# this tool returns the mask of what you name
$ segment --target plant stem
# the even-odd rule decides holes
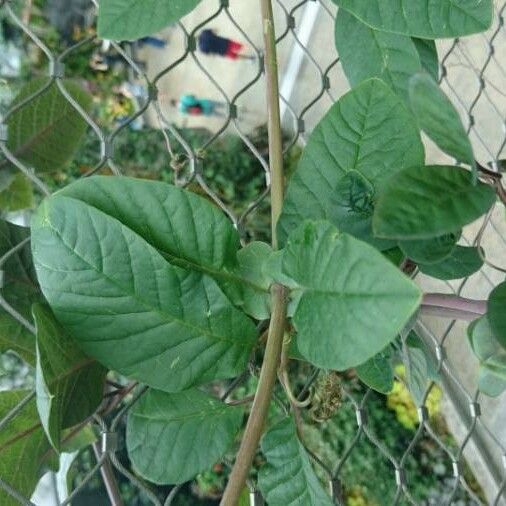
[[[421,307],[421,313],[429,315],[440,316],[455,319],[472,321],[485,314],[487,310],[487,301],[483,300],[473,300],[454,295],[433,293],[424,294]]]
[[[281,348],[285,329],[286,317],[285,288],[277,284],[272,287],[273,305],[268,339],[258,385],[251,411],[245,430],[243,438],[221,502],[221,506],[236,506],[245,485],[263,429],[271,399],[281,352]]]
[[[244,488],[263,430],[277,374],[286,323],[286,291],[282,285],[274,284],[271,289],[272,311],[265,353],[256,394],[240,447],[221,502],[221,506],[237,506],[241,494]],[[275,250],[279,247],[276,231],[277,222],[281,213],[284,190],[282,139],[279,104],[279,91],[277,61],[273,15],[271,0],[260,0],[262,17],[265,52],[265,66],[267,85],[268,120],[269,142],[269,158],[271,181],[271,203],[272,245]]]

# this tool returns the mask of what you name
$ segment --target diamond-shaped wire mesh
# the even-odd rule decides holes
[[[63,78],[76,73],[71,64],[80,52],[99,46],[95,35],[85,30],[94,24],[96,4],[83,0],[74,3],[80,8],[65,19],[68,45],[57,48],[31,24],[32,0],[2,0],[1,13],[23,32],[24,45],[44,60],[39,66],[51,77],[43,88],[8,110],[1,110],[0,149],[4,157],[32,181],[41,196],[52,193],[47,179],[8,150],[5,125],[10,116],[27,105],[54,83],[87,123],[92,134],[86,168],[80,176],[102,173],[115,175],[130,174],[123,136],[140,122],[154,128],[138,135],[158,136],[162,150],[162,169],[158,176],[208,196],[231,218],[245,240],[269,235],[263,219],[268,208],[270,177],[265,141],[257,135],[255,126],[266,124],[260,18],[255,3],[238,0],[208,0],[178,24],[167,28],[162,35],[170,42],[165,50],[111,42],[120,62],[116,63],[132,86],[136,109],[113,128],[82,108],[70,95]],[[307,444],[319,474],[328,483],[336,504],[363,504],[351,502],[350,489],[355,491],[378,469],[368,469],[360,458],[372,449],[386,468],[392,496],[384,496],[384,504],[506,504],[506,426],[501,410],[503,402],[482,397],[476,387],[476,363],[464,349],[465,327],[457,322],[427,318],[416,322],[416,329],[431,351],[441,380],[427,389],[407,444],[401,445],[387,437],[387,426],[373,421],[367,414],[377,394],[352,381],[318,380],[318,371],[308,370],[299,395],[301,399],[311,390],[329,387],[339,398],[339,413],[356,417],[356,427],[349,438],[329,449],[339,438],[331,422],[318,420],[327,438],[322,445]],[[349,89],[333,45],[336,6],[328,0],[275,0],[276,31],[280,62],[281,102],[285,136],[285,152],[288,163],[330,105]],[[495,170],[506,149],[506,106],[505,77],[506,31],[503,18],[506,1],[497,1],[494,25],[488,32],[463,39],[438,43],[441,83],[463,117],[475,149],[477,160]],[[99,473],[121,475],[142,492],[146,504],[164,505],[177,504],[184,486],[156,491],[133,472],[127,459],[120,455],[117,434],[121,431],[130,408],[146,389],[130,383],[112,386],[110,399],[93,418],[103,437],[94,447],[96,457],[68,497],[56,504],[70,504]],[[503,209],[496,208],[477,226],[466,229],[463,239],[466,243],[482,245],[487,253],[486,265],[479,274],[458,283],[446,283],[419,276],[421,284],[432,291],[460,294],[472,298],[485,299],[493,286],[503,280],[506,266],[503,255],[506,233]],[[208,171],[209,154],[219,151],[231,134],[240,140],[258,167],[264,170],[264,182],[251,188],[246,201],[237,206]],[[239,62],[219,61],[198,53],[196,39],[203,27],[216,27],[244,43],[253,58]],[[413,461],[420,457],[419,447],[444,453],[446,465],[433,476],[435,484],[445,483],[439,496],[417,498]],[[204,93],[206,97],[220,103],[222,114],[209,118],[182,118],[171,102],[184,92]],[[219,394],[229,400],[238,389],[258,373],[254,365]],[[0,306],[33,333],[33,325],[11,307],[0,292]],[[0,422],[2,431],[34,398],[33,392]],[[431,413],[431,400],[443,390],[443,416],[435,420]],[[0,478],[0,486],[22,504],[34,504]],[[447,159],[428,142],[428,161],[441,162]],[[71,33],[72,16],[79,18],[80,36]],[[262,501],[251,480],[251,505]],[[0,258],[1,268],[24,242]],[[111,501],[121,504],[118,490],[108,490]],[[54,1],[52,16],[66,3]],[[441,423],[447,425],[452,437],[440,428]],[[189,129],[203,129],[196,138]],[[352,473],[364,473],[360,479]],[[276,401],[285,409],[282,399]]]

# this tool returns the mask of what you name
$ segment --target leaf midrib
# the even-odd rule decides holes
[[[138,235],[143,240],[161,254],[170,264],[181,268],[206,274],[216,280],[224,280],[246,285],[260,292],[269,293],[269,289],[264,288],[245,278],[226,270],[218,270],[206,265],[200,264],[186,258],[176,256],[174,253],[157,247],[147,238],[139,234],[125,224],[119,217],[115,216],[92,204],[82,199],[76,198],[75,196],[63,194],[63,198],[73,200],[84,204],[104,214],[110,218],[117,221],[122,225]]]
[[[207,410],[197,413],[199,414],[194,413],[186,415],[180,415],[176,417],[172,418],[159,418],[147,415],[142,413],[136,412],[133,413],[132,416],[138,418],[155,422],[169,423],[176,422],[184,422],[190,420],[201,418],[205,419],[212,415],[223,415],[227,413],[229,406],[220,406],[211,410]]]
[[[231,343],[232,345],[249,348],[247,340],[244,344],[241,340],[228,338],[211,333],[205,329],[192,325],[185,321],[168,314],[152,306],[138,297],[136,293],[131,293],[102,271],[98,270],[95,266],[91,264],[66,243],[62,235],[53,225],[50,220],[48,215],[46,221],[48,226],[59,238],[61,242],[66,248],[98,274],[102,276],[114,286],[138,302],[141,306],[145,307],[150,311],[159,314],[163,319],[169,323],[175,322],[184,327],[188,328],[199,335],[203,335],[214,341],[222,341]],[[54,271],[54,269],[39,262],[36,263],[47,269]],[[143,238],[139,236],[132,230],[128,229],[130,233],[135,235],[145,242]],[[177,269],[177,266],[172,266],[168,261],[167,264],[173,268]],[[148,242],[147,244],[156,251]],[[118,221],[122,227],[126,227]]]

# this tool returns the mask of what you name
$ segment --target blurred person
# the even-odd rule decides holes
[[[244,59],[255,60],[255,56],[251,55],[247,55],[240,53],[243,49],[244,45],[238,42],[228,38],[218,36],[213,29],[205,29],[199,34],[198,41],[198,47],[202,53],[210,55],[217,55],[235,60],[240,59]]]
[[[203,98],[198,98],[194,95],[190,94],[185,94],[180,97],[179,101],[172,99],[170,102],[172,106],[177,107],[179,111],[183,114],[197,116],[213,116],[224,117],[225,115],[224,109],[227,105],[225,103]]]

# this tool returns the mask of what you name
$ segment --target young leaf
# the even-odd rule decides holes
[[[268,319],[270,316],[270,299],[269,288],[271,283],[271,279],[265,272],[264,266],[269,259],[273,251],[271,247],[266,243],[255,241],[250,243],[237,253],[238,267],[232,272],[245,281],[242,287],[242,295],[243,299],[240,305],[246,313],[259,320]]]
[[[98,176],[78,181],[61,190],[59,194],[85,203],[103,212],[109,217],[117,220],[140,236],[163,255],[172,264],[180,267],[209,275],[217,281],[221,288],[236,305],[252,305],[251,293],[255,292],[261,294],[264,290],[260,282],[255,282],[254,276],[248,274],[238,265],[237,254],[240,247],[239,234],[231,222],[219,209],[204,198],[166,183],[122,177],[103,177]],[[263,296],[268,296],[267,288]]]
[[[443,166],[428,166],[424,167],[412,167],[397,174],[388,181],[378,199],[373,216],[373,233],[379,237],[404,240],[415,239],[426,239],[451,233],[474,221],[487,212],[496,200],[495,193],[492,186],[479,182],[474,186],[472,173],[459,167]]]
[[[436,367],[432,362],[432,358],[423,343],[415,333],[411,331],[406,340],[405,346],[403,350],[403,360],[406,370],[406,379],[408,388],[417,406],[421,406],[423,402],[425,394],[430,385],[431,380],[436,380]]]
[[[298,440],[295,425],[291,418],[286,418],[273,426],[263,437],[261,443],[261,449],[268,462],[259,470],[258,485],[263,496],[270,506],[302,505],[307,506],[332,506],[333,502],[324,490],[311,465],[310,459],[302,445]]]
[[[506,348],[506,282],[503,282],[495,287],[489,296],[487,308],[487,316],[494,335],[501,345]]]
[[[410,77],[422,70],[420,58],[413,41],[407,36],[375,30],[362,22],[344,9],[339,9],[336,19],[335,28],[335,37],[337,49],[343,69],[351,86],[355,86],[365,79],[376,77],[381,79],[404,99],[408,101],[408,89]]]
[[[41,287],[57,318],[70,332],[86,353],[109,368],[162,390],[175,391],[216,379],[233,377],[245,368],[256,336],[255,326],[245,315],[234,308],[212,279],[199,273],[184,270],[169,263],[149,244],[127,226],[96,208],[59,192],[43,201],[32,221],[32,251]]]
[[[171,394],[150,389],[139,400],[129,412],[126,437],[128,453],[134,467],[139,474],[151,482],[159,484],[176,484],[183,483],[193,478],[199,473],[212,467],[225,453],[233,442],[241,426],[244,411],[238,406],[230,406],[196,389]]]
[[[55,171],[64,166],[73,156],[87,128],[87,124],[53,82],[50,86],[11,115],[7,121],[8,129],[8,140],[7,145],[17,158],[39,171]],[[91,105],[91,97],[76,84],[71,81],[64,81],[65,88],[84,110],[88,110]],[[40,78],[29,81],[22,89],[14,101],[15,105],[30,97],[42,89],[47,83],[47,78]]]
[[[298,333],[297,345],[303,356],[318,367],[339,370],[343,370],[360,365],[381,351],[393,340],[409,319],[420,303],[421,293],[417,286],[403,274],[374,248],[346,234],[341,234],[329,222],[305,222],[290,236],[283,259],[283,272],[297,282],[302,293],[293,318],[293,323]]]
[[[372,218],[374,207],[375,195],[375,191],[372,185],[357,171],[351,170],[339,179],[335,187],[330,200],[330,207],[328,215],[328,220],[335,225],[340,231],[345,232],[372,245],[380,250],[390,249],[396,245],[395,241],[375,238],[372,233]]]
[[[492,22],[492,0],[469,1],[427,0],[408,1],[400,4],[398,0],[332,0],[339,6],[347,10],[365,23],[378,30],[397,33],[426,39],[449,38],[458,37],[487,30]]]
[[[20,173],[15,174],[10,184],[7,188],[0,192],[0,210],[7,212],[13,212],[33,207],[34,204],[33,191],[32,185],[25,175],[19,172]]]
[[[433,40],[424,39],[416,38],[412,38],[420,58],[421,65],[436,82],[439,78],[439,61],[436,44]]]
[[[40,478],[50,464],[46,459],[50,446],[39,420],[34,402],[29,402],[0,432],[0,475],[1,479],[25,497],[31,496]],[[30,391],[22,390],[0,391],[0,420],[4,417],[28,395]],[[20,503],[0,487],[0,505],[5,506],[19,506]]]
[[[409,88],[410,104],[423,131],[445,152],[457,160],[474,168],[475,162],[472,147],[459,115],[453,105],[433,79],[428,74],[417,74],[411,78]]]
[[[379,191],[388,177],[407,167],[423,164],[424,152],[416,122],[400,98],[393,93],[388,86],[378,79],[371,79],[356,87],[334,104],[311,134],[297,169],[290,181],[278,228],[280,239],[284,242],[289,234],[305,219],[324,219],[333,220],[336,189],[341,178],[352,171],[359,173],[373,191],[373,197]],[[355,205],[345,201],[342,206],[355,209]],[[355,202],[355,195],[350,191],[347,200]],[[341,228],[342,222],[333,224]],[[358,215],[362,209],[356,209]]]
[[[4,276],[2,291],[2,295],[9,305],[15,309],[24,318],[31,323],[31,303],[40,297],[39,287],[34,273],[29,243],[10,256],[3,266]],[[35,366],[35,337],[26,327],[4,309],[0,307],[0,353],[9,350],[13,351],[26,361],[29,365]],[[29,237],[29,229],[0,220],[0,257],[4,255]]]
[[[383,394],[387,394],[392,390],[394,383],[394,374],[388,353],[384,352],[381,352],[356,368],[356,373],[361,381],[371,388]]]
[[[479,389],[487,395],[494,397],[500,395],[506,388],[506,352],[494,336],[488,317],[484,316],[470,323],[468,330],[468,336],[471,347],[474,353],[480,362],[480,366],[478,382]]]
[[[199,4],[201,0],[173,0],[162,2],[158,0],[102,0],[99,7],[98,20],[98,33],[101,38],[117,40],[134,40],[152,34],[177,21],[190,12]]]
[[[37,406],[40,418],[49,440],[58,452],[61,448],[62,430],[76,425],[92,415],[101,403],[104,391],[104,383],[107,370],[80,351],[75,342],[55,319],[53,314],[47,306],[35,303],[32,309],[37,332],[37,355],[36,380]]]
[[[431,264],[439,262],[449,256],[455,247],[456,242],[460,239],[461,231],[457,233],[451,233],[428,239],[405,241],[399,242],[399,246],[406,256],[418,263]]]
[[[480,270],[483,265],[483,261],[479,253],[478,248],[472,247],[466,247],[457,245],[452,251],[449,256],[445,258],[440,262],[433,264],[419,264],[419,268],[422,273],[435,278],[445,280],[451,280],[464,278],[469,276]]]

